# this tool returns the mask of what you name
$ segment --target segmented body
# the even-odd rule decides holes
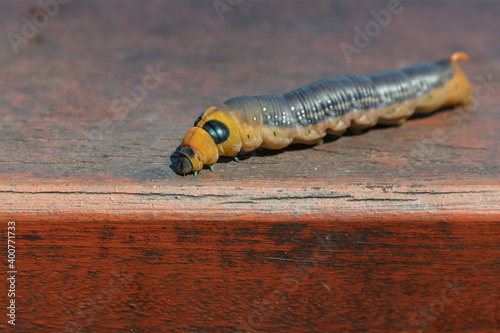
[[[178,167],[180,173],[200,170],[204,164],[214,164],[220,155],[235,156],[240,150],[250,151],[260,147],[271,149],[280,149],[292,143],[316,144],[328,133],[340,135],[348,128],[358,130],[373,126],[378,123],[392,125],[400,124],[415,112],[430,112],[444,106],[459,104],[467,105],[472,103],[470,84],[466,76],[457,64],[458,59],[468,59],[464,53],[456,53],[448,59],[421,64],[400,70],[383,72],[368,76],[355,75],[325,79],[282,95],[244,96],[233,98],[207,110],[200,116],[183,140]],[[191,164],[191,169],[186,160]]]

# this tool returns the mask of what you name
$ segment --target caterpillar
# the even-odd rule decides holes
[[[249,152],[259,147],[270,149],[281,149],[293,143],[318,144],[326,134],[341,135],[348,129],[359,131],[377,124],[390,125],[398,125],[403,123],[414,113],[428,113],[443,107],[456,105],[471,106],[473,101],[470,83],[466,75],[458,64],[458,60],[468,60],[468,55],[462,52],[456,52],[448,58],[440,61],[423,63],[399,70],[387,71],[368,76],[354,75],[325,79],[282,95],[240,96],[211,107],[199,116],[182,140],[177,167],[178,172],[183,175],[193,172],[195,176],[206,164],[213,172],[213,166],[220,156],[232,156],[237,160],[236,154],[241,151]]]

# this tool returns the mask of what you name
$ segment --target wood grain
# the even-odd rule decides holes
[[[7,221],[17,221],[17,320],[15,328],[1,320],[0,329],[24,332],[153,332],[272,331],[487,332],[500,331],[499,308],[500,240],[500,72],[497,15],[500,5],[494,2],[401,2],[402,10],[348,60],[339,47],[341,43],[355,44],[355,27],[362,29],[374,18],[371,13],[387,9],[388,1],[272,1],[244,1],[219,17],[211,1],[72,1],[60,6],[58,12],[16,52],[6,37],[0,50],[0,239],[6,244]],[[174,168],[182,137],[203,110],[233,96],[283,93],[327,77],[378,72],[444,58],[458,50],[468,52],[471,60],[463,65],[474,86],[476,104],[473,110],[452,109],[413,119],[399,127],[381,127],[312,147],[297,145],[281,151],[259,150],[243,157],[239,163],[223,159],[212,172],[203,169],[197,177],[177,176]],[[0,14],[0,36],[23,33],[22,17],[36,14],[31,1],[3,2]],[[8,304],[7,294],[1,289],[0,305]]]
[[[425,327],[427,332],[460,331],[492,331],[498,327],[499,313],[499,272],[498,223],[480,222],[472,224],[465,222],[357,222],[251,222],[242,220],[229,223],[214,221],[196,222],[144,221],[137,223],[94,221],[71,223],[49,222],[20,222],[19,293],[20,308],[18,327],[25,331],[193,331],[271,331],[275,330],[296,331],[417,331]]]

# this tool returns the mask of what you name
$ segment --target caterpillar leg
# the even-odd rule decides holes
[[[370,110],[364,110],[356,111],[351,123],[350,131],[356,134],[356,132],[360,132],[365,129],[375,126],[379,118],[380,109],[374,109]]]
[[[400,103],[396,103],[388,106],[381,109],[380,113],[380,117],[378,121],[379,124],[384,125],[398,126],[406,122],[407,119],[414,114],[416,107],[416,99],[412,99]]]

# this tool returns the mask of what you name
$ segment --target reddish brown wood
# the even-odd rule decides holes
[[[41,223],[33,222],[19,223],[20,244],[19,267],[20,273],[19,292],[21,305],[18,326],[25,330],[76,331],[77,326],[86,331],[147,331],[197,331],[212,330],[233,331],[238,327],[267,331],[281,329],[288,331],[356,331],[370,329],[381,331],[418,331],[426,321],[428,332],[457,331],[486,331],[498,327],[499,254],[498,243],[498,223],[479,222],[474,224],[463,222],[333,222],[260,222],[234,221],[230,223],[213,221],[197,222],[143,221],[139,229],[135,223],[96,221],[72,223],[49,222]],[[444,293],[447,303],[440,299],[448,283],[460,286]]]
[[[476,332],[499,331],[500,185],[499,174],[500,76],[498,3],[402,2],[403,10],[347,63],[339,45],[343,42],[354,44],[354,29],[374,19],[369,12],[387,9],[388,1],[330,2],[244,1],[220,20],[211,2],[189,1],[70,1],[16,54],[6,37],[0,50],[0,235],[6,245],[7,221],[17,221],[17,326],[8,326],[1,311],[0,329],[24,332],[66,332],[251,331],[285,331]],[[234,96],[285,92],[326,77],[353,73],[364,74],[404,67],[419,62],[443,58],[461,49],[472,58],[464,67],[474,85],[477,105],[473,111],[449,110],[409,121],[402,127],[378,128],[313,147],[296,146],[279,152],[259,151],[239,163],[224,161],[216,165],[214,174],[204,169],[196,178],[179,176],[173,171],[181,138],[205,108]],[[0,14],[0,36],[22,32],[22,15],[37,15],[31,1],[3,2]],[[162,82],[133,108],[114,102],[135,86],[141,86],[147,73],[158,65]],[[0,304],[3,309],[9,300],[2,286]]]

